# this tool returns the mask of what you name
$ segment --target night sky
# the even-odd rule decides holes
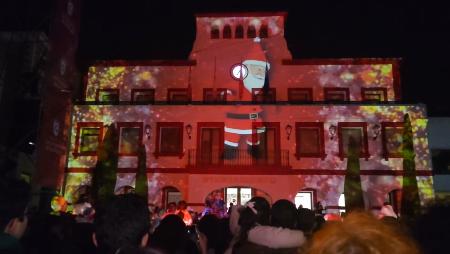
[[[364,1],[358,0],[336,1],[325,0],[319,1],[292,1],[284,0],[268,1],[244,0],[212,1],[198,0],[194,1],[156,0],[85,0],[83,6],[83,17],[81,26],[80,59],[84,60],[107,59],[186,59],[191,49],[195,35],[195,13],[210,12],[271,11],[288,11],[288,16],[285,31],[289,49],[296,59],[320,58],[385,57],[402,57],[402,76],[403,98],[405,103],[426,103],[430,116],[450,116],[450,105],[446,91],[449,84],[447,77],[450,73],[450,66],[448,62],[450,51],[450,10],[443,1],[391,0]],[[34,6],[26,15],[36,16]],[[18,19],[14,12],[8,11],[10,18]],[[37,9],[49,9],[44,5]]]

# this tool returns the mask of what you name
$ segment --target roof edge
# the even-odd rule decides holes
[[[285,18],[287,17],[288,13],[284,11],[280,11],[278,12],[213,12],[197,13],[196,12],[195,17],[199,18],[200,17],[259,17],[278,16],[282,16]]]
[[[194,66],[197,64],[196,60],[125,60],[117,59],[115,60],[96,60],[89,64],[89,66],[102,66],[106,67],[123,66]]]
[[[363,64],[387,64],[398,63],[402,61],[402,58],[314,58],[312,59],[283,59],[282,62],[283,65],[321,65],[344,64],[356,64],[354,65]]]

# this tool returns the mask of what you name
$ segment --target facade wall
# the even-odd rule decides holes
[[[392,103],[400,98],[399,59],[336,59],[305,61],[293,60],[284,37],[285,14],[242,14],[230,17],[218,15],[197,16],[197,36],[188,61],[135,63],[131,62],[99,62],[89,68],[85,90],[85,105],[77,105],[73,108],[69,158],[67,167],[66,194],[69,198],[79,185],[89,183],[89,172],[96,162],[96,155],[78,155],[80,127],[87,123],[102,126],[118,123],[131,123],[141,127],[141,142],[146,146],[150,203],[161,205],[163,188],[169,186],[177,188],[189,203],[200,208],[208,194],[217,189],[233,186],[251,187],[268,194],[273,201],[283,198],[293,200],[297,192],[306,188],[316,190],[317,199],[332,207],[337,207],[339,197],[343,190],[346,162],[341,150],[342,142],[338,136],[331,136],[330,127],[360,123],[364,130],[364,141],[367,146],[367,154],[360,159],[362,184],[367,208],[381,206],[389,191],[401,189],[402,159],[398,157],[387,158],[384,151],[382,133],[376,132],[374,127],[386,124],[402,124],[405,113],[409,114],[413,128],[414,145],[421,199],[424,204],[433,198],[431,167],[426,128],[428,119],[423,105],[401,105]],[[248,118],[239,131],[250,129],[256,124],[262,125],[268,123],[277,130],[274,135],[278,149],[287,155],[288,164],[274,164],[267,168],[255,167],[211,166],[199,168],[190,164],[190,152],[199,148],[199,125],[218,123],[225,127],[221,135],[229,136],[231,126],[241,120],[231,119],[230,115],[249,116],[257,114],[256,118]],[[297,156],[296,123],[320,123],[322,127],[324,153],[319,156],[305,157]],[[157,154],[158,125],[162,123],[173,123],[182,127],[182,150],[178,155],[166,156]],[[136,156],[120,156],[119,161],[119,172],[116,186],[133,185],[137,161]],[[133,89],[154,89],[154,101],[135,106],[132,97]],[[289,88],[307,88],[312,90],[312,97],[300,103],[289,100]],[[255,89],[275,89],[276,94],[270,103],[255,103]],[[362,92],[365,88],[376,89],[386,92],[378,103],[363,101]],[[205,88],[225,91],[226,101],[205,103]],[[168,91],[173,88],[185,90],[188,100],[178,105],[171,105]],[[348,91],[348,98],[340,102],[331,102],[324,92],[328,88]],[[102,103],[98,93],[107,91],[119,92],[118,101]],[[257,35],[265,25],[268,29],[267,35],[255,40],[245,33],[253,25]],[[248,148],[245,142],[227,142],[243,150]],[[237,38],[236,28],[242,24],[244,33],[243,38]],[[237,65],[239,75],[233,78],[231,70]],[[232,34],[223,35],[228,25]],[[217,29],[218,35],[212,38],[212,29]],[[192,133],[187,133],[187,127],[192,128]],[[245,68],[248,72],[243,78]]]
[[[279,140],[282,148],[288,150],[291,169],[272,167],[265,176],[264,171],[256,172],[250,168],[244,169],[217,168],[211,167],[201,171],[191,171],[187,169],[188,161],[188,150],[197,148],[197,123],[202,122],[223,122],[225,113],[236,105],[78,105],[74,109],[68,169],[71,172],[89,171],[96,164],[96,156],[74,156],[77,123],[90,122],[101,122],[104,126],[116,122],[143,122],[143,125],[149,124],[152,128],[150,139],[144,136],[142,141],[147,150],[147,166],[149,172],[157,172],[149,175],[150,196],[157,205],[161,200],[160,190],[167,186],[175,186],[190,203],[202,203],[209,192],[227,186],[250,186],[265,191],[275,200],[282,198],[292,199],[299,190],[306,188],[317,189],[317,198],[332,206],[336,206],[339,195],[343,192],[344,174],[347,160],[339,157],[339,139],[330,140],[328,131],[324,131],[325,141],[325,158],[295,158],[296,141],[294,137],[288,140],[284,128],[287,124],[293,125],[297,122],[323,122],[326,130],[330,124],[337,124],[341,122],[366,122],[369,127],[376,123],[385,122],[402,122],[404,113],[409,113],[413,127],[414,147],[416,154],[416,168],[422,176],[418,177],[421,188],[421,196],[424,203],[433,198],[431,167],[426,136],[426,121],[424,109],[420,106],[401,106],[313,105],[263,105],[266,116],[265,121],[279,123],[281,128]],[[366,192],[367,206],[378,206],[382,204],[388,192],[401,187],[402,158],[384,159],[382,153],[382,141],[380,136],[375,140],[368,136],[369,158],[360,160],[361,165],[363,190]],[[183,129],[183,156],[165,156],[155,157],[156,135],[156,122],[182,122],[184,126],[191,123],[193,130],[190,140]],[[119,160],[119,171],[128,172],[137,166],[137,158],[132,156],[122,156]],[[116,187],[126,185],[134,185],[134,173],[120,173]],[[295,129],[290,136],[295,137]],[[76,184],[66,190],[74,189]],[[81,173],[69,173],[77,175]]]

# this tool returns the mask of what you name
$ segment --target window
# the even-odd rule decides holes
[[[256,36],[256,31],[255,26],[251,25],[249,27],[248,25],[247,34],[247,38],[255,38]]]
[[[187,103],[191,101],[189,90],[188,88],[169,88],[168,90],[168,94],[167,98],[169,103]]]
[[[363,101],[376,102],[388,101],[387,100],[387,89],[385,88],[362,88],[361,91],[361,96]]]
[[[99,102],[107,102],[114,103],[119,102],[119,89],[98,89],[96,95],[96,101]]]
[[[281,161],[280,138],[280,128],[279,123],[269,122],[264,122],[260,123],[254,122],[252,128],[252,134],[251,141],[247,140],[247,144],[251,144],[252,148],[253,164],[267,166],[280,165]]]
[[[83,123],[77,123],[77,130],[74,155],[77,156],[93,156],[97,155],[97,150],[103,136],[103,123],[99,122],[87,122]]]
[[[239,38],[238,39],[244,38],[244,29],[242,25],[237,25],[235,31],[235,38]]]
[[[312,101],[313,96],[312,95],[312,88],[288,88],[288,101],[292,103],[299,102],[305,102]]]
[[[258,103],[275,103],[276,101],[276,89],[274,88],[265,89],[263,88],[253,88],[252,91],[253,98],[253,102]]]
[[[227,89],[225,88],[217,88],[215,93],[213,88],[204,88],[203,91],[203,99],[204,103],[226,102],[227,98]]]
[[[403,122],[382,122],[382,132],[383,152],[383,156],[386,160],[389,158],[401,158],[402,156],[403,131]]]
[[[223,29],[223,39],[230,39],[232,37],[231,34],[231,29],[230,25],[225,25]]]
[[[228,207],[231,202],[235,205],[239,204],[241,205],[245,205],[253,196],[254,191],[252,188],[248,187],[228,187],[230,188],[225,188],[225,196],[226,200],[225,201]]]
[[[177,188],[169,186],[168,187],[164,187],[162,190],[162,199],[163,207],[167,209],[168,208],[168,204],[173,203],[178,204],[179,201],[182,200],[182,196],[180,191]]]
[[[217,165],[222,163],[223,159],[222,155],[224,148],[224,123],[217,123],[211,122],[205,123],[199,122],[197,126],[198,126],[197,144],[197,165]]]
[[[302,208],[306,208],[312,210],[314,210],[314,205],[313,207],[315,196],[315,190],[311,189],[305,189],[297,193],[294,199],[294,202],[297,208],[302,207]]]
[[[138,154],[140,143],[141,145],[142,135],[143,123],[119,123],[117,124],[119,131],[120,135],[119,142],[119,155],[124,156],[128,155],[129,156],[137,156]]]
[[[367,130],[367,123],[353,122],[339,122],[338,125],[339,147],[339,155],[341,159],[348,156],[350,141],[353,137],[354,142],[355,140],[356,149],[359,150],[360,158],[364,158],[368,159],[369,157],[368,149]]]
[[[215,101],[215,97],[214,90],[211,88],[204,88],[203,91],[203,99],[204,103],[214,103]]]
[[[400,212],[401,200],[401,196],[402,194],[400,189],[396,189],[391,191],[387,194],[385,198],[385,203],[387,203],[391,205],[395,213],[397,214]]]
[[[259,33],[259,37],[262,38],[267,38],[268,36],[268,29],[267,25],[261,25]]]
[[[211,31],[211,39],[219,39],[220,33],[219,28],[216,26],[212,26]]]
[[[181,158],[183,155],[183,123],[179,122],[157,122],[157,131],[156,146],[155,157],[162,156],[178,156]]]
[[[296,156],[298,160],[302,157],[318,157],[323,158],[325,157],[324,146],[324,128],[322,122],[297,122],[296,125]]]
[[[325,100],[328,101],[342,102],[343,101],[349,101],[349,89],[347,88],[324,88],[324,92]]]
[[[132,102],[143,103],[154,103],[155,97],[155,90],[153,89],[132,89],[131,93],[132,101]]]

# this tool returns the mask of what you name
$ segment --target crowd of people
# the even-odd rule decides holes
[[[147,203],[143,198],[133,193],[120,194],[93,205],[83,201],[70,213],[65,212],[66,205],[58,198],[52,200],[52,206],[60,208],[59,213],[44,213],[28,208],[30,188],[24,181],[2,179],[0,189],[0,226],[4,229],[0,233],[0,253],[10,253],[53,254],[60,253],[143,254],[147,253],[178,254],[220,254],[261,253],[354,254],[367,253],[371,254],[392,253],[396,254],[433,253],[449,253],[447,244],[450,239],[449,222],[450,207],[445,205],[435,205],[419,218],[413,228],[406,227],[387,204],[384,216],[377,217],[363,211],[351,212],[342,217],[336,216],[326,220],[321,208],[314,211],[301,207],[297,208],[291,201],[282,199],[271,204],[263,197],[253,197],[246,204],[230,206],[229,213],[218,215],[205,208],[204,212],[192,217],[186,202],[170,203],[166,210],[156,214],[151,212]]]

